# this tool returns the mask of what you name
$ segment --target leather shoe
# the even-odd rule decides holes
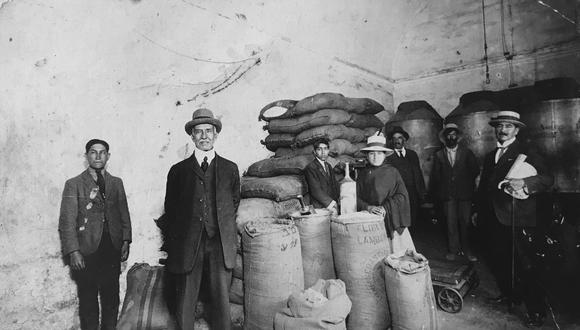
[[[544,316],[540,313],[528,313],[526,318],[525,325],[528,327],[540,327],[543,325],[544,321]]]

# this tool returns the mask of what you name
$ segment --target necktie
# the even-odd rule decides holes
[[[206,158],[205,156],[201,165],[202,170],[203,170],[205,173],[208,167],[208,160],[207,155]]]
[[[496,164],[505,152],[507,148],[508,147],[497,147],[498,151],[496,155],[497,155],[496,158]]]
[[[102,169],[95,169],[95,171],[97,175],[97,184],[99,188],[99,191],[102,197],[105,198],[105,182],[104,178],[102,174]]]
[[[397,154],[399,158],[402,158],[403,157],[402,152],[402,151],[397,150]]]

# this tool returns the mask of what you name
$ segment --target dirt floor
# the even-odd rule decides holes
[[[528,329],[524,324],[526,310],[523,304],[518,305],[509,313],[507,306],[499,306],[488,302],[489,298],[495,297],[499,294],[493,278],[485,263],[481,259],[473,264],[481,283],[474,289],[469,291],[463,298],[462,309],[456,313],[448,313],[438,308],[439,324],[439,329]],[[541,272],[542,282],[547,289],[549,306],[545,320],[544,325],[534,329],[580,329],[580,274],[576,271],[572,277],[577,284],[573,284],[571,279],[564,278],[563,264],[555,264],[549,270],[545,267]],[[430,221],[423,221],[418,225],[414,226],[411,231],[417,250],[429,259],[444,260],[446,251],[446,235],[443,223],[434,224]],[[463,260],[466,264],[468,260]]]

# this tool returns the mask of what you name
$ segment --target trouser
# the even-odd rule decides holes
[[[530,238],[534,238],[534,227],[515,227],[515,256],[514,287],[512,291],[512,227],[501,224],[495,217],[489,220],[491,226],[488,239],[491,264],[491,268],[501,293],[515,300],[523,299],[529,313],[536,313],[545,314],[544,290],[539,280],[538,268],[535,261],[533,247]]]
[[[471,210],[471,201],[453,199],[443,202],[443,209],[447,222],[448,246],[449,252],[454,253],[454,254],[463,251],[469,255],[472,253],[468,237],[468,230],[470,222]]]
[[[232,269],[225,269],[221,240],[219,234],[211,238],[208,237],[205,230],[202,235],[200,249],[194,263],[193,269],[190,273],[173,275],[175,288],[176,302],[176,319],[181,330],[193,330],[195,319],[194,314],[200,292],[200,288],[207,290],[208,299],[209,305],[205,310],[208,315],[208,322],[211,329],[222,330],[231,329],[231,323],[229,299],[229,292],[231,283]]]
[[[113,246],[108,232],[104,231],[98,248],[96,252],[88,256],[84,256],[85,266],[85,270],[73,271],[73,278],[76,282],[79,301],[79,315],[82,330],[99,330],[99,297],[101,316],[100,329],[105,330],[113,330],[116,328],[119,304],[120,251],[116,250]]]

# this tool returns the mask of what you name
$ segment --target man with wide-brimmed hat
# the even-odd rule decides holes
[[[411,211],[411,221],[415,222],[418,216],[421,203],[424,201],[426,193],[425,184],[418,156],[416,152],[405,147],[405,143],[409,140],[410,136],[401,126],[392,126],[386,133],[386,138],[389,139],[394,150],[392,154],[386,158],[386,162],[394,166],[399,172],[405,183],[405,186],[408,192]]]
[[[240,179],[237,165],[217,154],[214,149],[214,144],[222,128],[221,120],[215,118],[210,110],[201,108],[193,112],[192,120],[186,123],[185,130],[196,145],[192,156],[172,166],[167,177],[165,201],[164,247],[168,254],[166,264],[167,269],[172,278],[169,297],[175,299],[171,305],[180,329],[188,330],[194,327],[194,315],[200,289],[205,290],[209,299],[209,323],[212,329],[231,329],[229,298],[231,278],[236,256],[236,227],[235,218],[240,199]]]
[[[439,139],[445,146],[435,153],[431,172],[430,191],[434,200],[440,203],[447,221],[448,248],[447,259],[454,260],[457,255],[465,254],[469,261],[477,261],[469,242],[468,231],[475,188],[475,180],[479,173],[479,166],[474,153],[465,146],[459,143],[462,138],[462,132],[455,123],[447,123],[439,133]]]
[[[507,302],[512,306],[523,299],[528,311],[527,326],[541,326],[545,315],[544,295],[538,282],[537,272],[534,262],[534,254],[532,247],[537,218],[536,203],[537,194],[548,190],[553,185],[553,179],[542,157],[531,148],[517,140],[518,132],[526,126],[520,119],[519,113],[512,111],[499,111],[497,115],[490,120],[489,124],[493,126],[497,140],[497,147],[485,156],[477,197],[477,223],[484,229],[490,243],[488,247],[490,265],[496,279],[501,295],[491,301],[498,303]],[[506,177],[520,155],[527,155],[526,162],[535,169],[536,174],[525,178]],[[510,191],[522,191],[525,199],[518,199],[509,194]],[[515,266],[515,272],[511,271]]]

